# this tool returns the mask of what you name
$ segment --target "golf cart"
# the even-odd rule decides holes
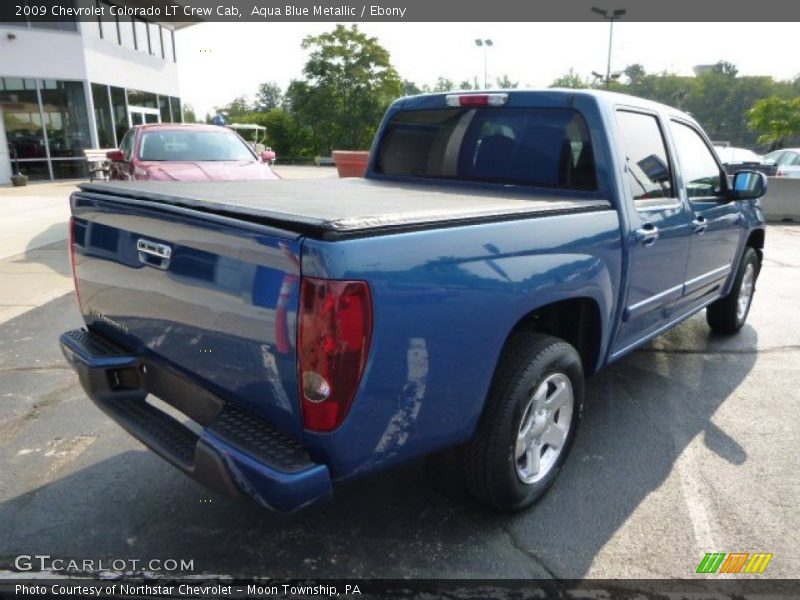
[[[265,146],[264,142],[266,138],[266,127],[257,124],[241,123],[233,123],[226,126],[234,131],[247,142],[256,154],[262,157],[266,155],[267,161],[270,165],[274,165],[276,160],[276,154],[269,146]]]

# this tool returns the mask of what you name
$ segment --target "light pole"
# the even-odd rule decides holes
[[[609,11],[596,7],[592,7],[591,11],[599,15],[610,23],[608,53],[605,83],[608,89],[611,76],[611,60],[613,36],[613,25],[615,20],[619,20],[626,13],[626,9],[616,9]]]
[[[476,46],[484,48],[484,89],[488,89],[488,75],[487,60],[488,48],[493,46],[493,41],[490,39],[476,39],[475,42]]]

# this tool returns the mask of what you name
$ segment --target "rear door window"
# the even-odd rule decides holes
[[[634,205],[638,208],[647,208],[654,200],[660,204],[664,198],[674,198],[671,168],[662,131],[655,115],[624,110],[618,110],[616,114],[617,123],[626,157],[626,168],[627,178]]]
[[[485,107],[403,111],[396,113],[386,127],[378,154],[376,172],[394,176],[475,181],[480,182],[586,190],[594,190],[597,186],[595,162],[587,126],[581,115],[572,109],[503,108]]]

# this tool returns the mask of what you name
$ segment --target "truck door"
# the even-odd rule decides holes
[[[629,279],[620,328],[612,348],[612,358],[622,353],[663,326],[670,306],[681,298],[691,235],[691,216],[686,204],[677,193],[673,168],[670,162],[661,122],[656,114],[638,110],[618,109],[616,113],[616,120],[625,156],[625,178],[627,185],[628,205],[633,207],[630,216],[630,230],[626,241],[629,257]]]
[[[692,232],[685,281],[685,298],[681,305],[690,308],[704,303],[720,294],[730,274],[734,269],[740,240],[745,231],[739,202],[729,200],[727,196],[727,183],[725,173],[702,134],[690,123],[675,119],[669,123],[677,160],[680,166],[681,192],[685,197],[692,214]]]

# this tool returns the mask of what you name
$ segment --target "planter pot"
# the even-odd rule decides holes
[[[11,175],[11,181],[14,187],[19,187],[27,185],[28,177],[20,174],[21,175]]]
[[[370,151],[349,151],[335,150],[332,154],[340,178],[351,177],[364,177],[369,160],[370,155]]]

